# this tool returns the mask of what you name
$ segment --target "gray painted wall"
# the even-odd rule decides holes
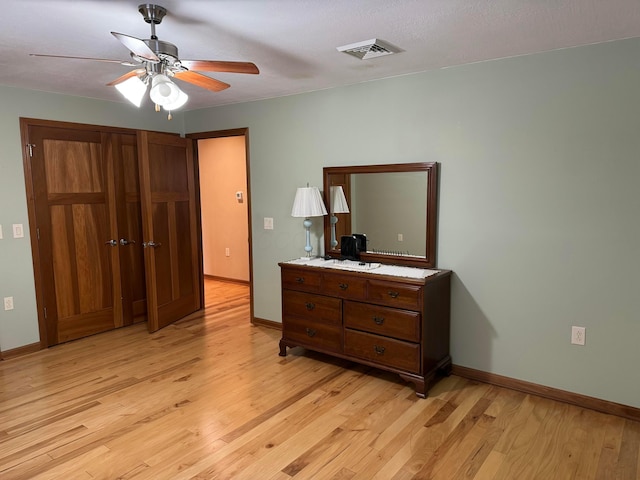
[[[438,266],[454,270],[451,351],[456,364],[638,407],[640,392],[637,367],[640,363],[640,216],[640,39],[627,40],[439,70],[312,93],[189,113],[185,119],[187,132],[249,127],[256,317],[279,321],[281,316],[278,262],[303,254],[304,234],[300,220],[289,216],[295,188],[307,184],[322,187],[322,166],[436,161],[441,163],[438,250]],[[583,347],[570,345],[571,325],[586,326],[587,345]],[[262,217],[274,217],[275,230],[262,230]],[[321,225],[313,226],[316,235],[321,235]]]
[[[640,38],[457,67],[306,94],[184,113],[184,131],[193,132],[249,127],[255,315],[260,318],[281,321],[278,262],[304,254],[304,230],[300,219],[289,217],[296,187],[307,185],[322,187],[322,166],[440,161],[440,190],[438,266],[454,270],[451,351],[456,364],[633,406],[640,407],[640,383],[638,379],[640,324],[640,194],[637,185],[640,175]],[[125,107],[39,94],[41,101],[31,100],[32,93],[21,93],[28,110],[14,105],[1,118],[0,224],[27,223],[17,116],[35,116],[95,123],[134,123]],[[17,289],[29,307],[14,318],[1,311],[0,338],[3,349],[34,341],[37,332],[28,241],[0,240],[2,293]],[[586,326],[587,346],[570,346],[570,325]],[[314,253],[322,253],[322,221],[315,218],[313,230]],[[263,217],[274,217],[274,230],[262,230]],[[141,117],[138,124],[148,129],[161,129]],[[16,91],[0,89],[0,95],[17,95]]]

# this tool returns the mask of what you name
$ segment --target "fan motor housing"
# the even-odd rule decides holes
[[[168,56],[170,60],[173,60],[168,63],[172,63],[178,60],[179,57],[178,52],[178,48],[174,44],[156,39],[143,39],[144,43],[146,43],[153,52],[164,61]]]

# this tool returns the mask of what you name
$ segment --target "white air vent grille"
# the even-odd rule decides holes
[[[378,39],[373,39],[342,46],[337,48],[338,51],[354,56],[362,60],[398,53],[400,50]]]

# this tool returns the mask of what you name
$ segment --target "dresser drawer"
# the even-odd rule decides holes
[[[310,270],[288,269],[282,269],[281,274],[282,287],[285,288],[313,292],[319,292],[321,283],[321,274]]]
[[[365,300],[366,296],[366,289],[367,283],[366,279],[362,278],[348,276],[337,274],[324,273],[321,290],[323,294],[358,300]]]
[[[298,345],[338,353],[342,353],[342,327],[297,317],[285,317],[285,322],[283,322],[283,338]]]
[[[403,310],[380,306],[349,301],[345,301],[343,307],[343,315],[345,327],[396,338],[413,342],[420,342],[420,330],[421,316],[419,312]]]
[[[344,348],[344,353],[350,355],[378,363],[382,365],[399,369],[414,373],[420,373],[420,345],[384,337],[372,334],[345,329]]]
[[[370,280],[369,284],[367,300],[374,303],[400,308],[404,308],[410,310],[421,310],[422,286],[392,282]]]
[[[340,326],[342,323],[342,300],[338,298],[324,296],[290,290],[283,290],[283,316],[288,318],[292,316],[303,318],[326,324],[336,325]]]

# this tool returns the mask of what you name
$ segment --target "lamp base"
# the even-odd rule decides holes
[[[311,258],[311,253],[313,249],[313,248],[310,241],[310,229],[312,225],[312,221],[309,217],[304,219],[303,224],[306,230],[306,244],[304,248],[304,249],[307,253],[307,257]]]
[[[338,218],[334,215],[330,216],[331,236],[330,244],[332,249],[336,248],[338,244],[336,236],[336,225],[338,221]]]

